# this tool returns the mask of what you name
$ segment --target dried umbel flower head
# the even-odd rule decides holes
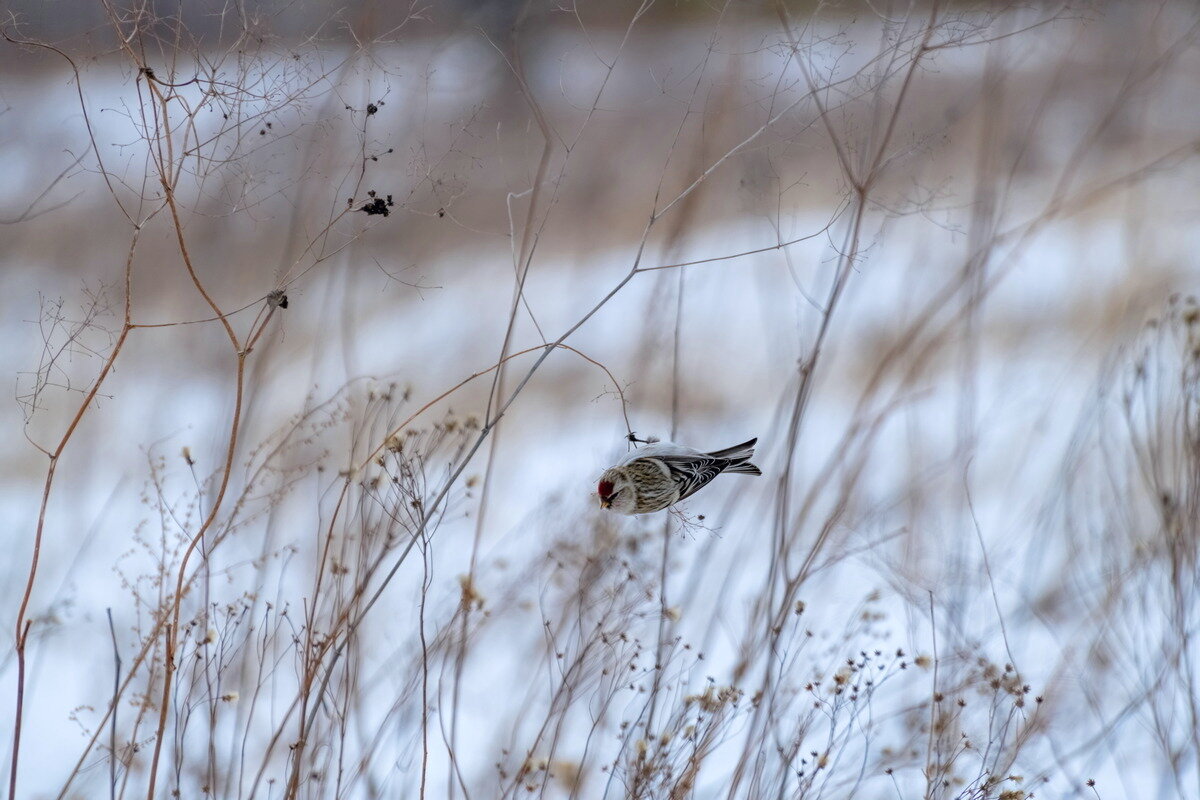
[[[472,576],[467,574],[460,574],[458,577],[461,593],[461,603],[463,608],[467,608],[473,606],[478,609],[482,608],[485,602],[484,596],[478,592]]]
[[[702,694],[690,695],[685,698],[685,704],[696,704],[705,712],[713,713],[720,710],[728,705],[736,705],[743,695],[742,690],[732,686],[719,687],[710,685]]]

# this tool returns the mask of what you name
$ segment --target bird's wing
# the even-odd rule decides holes
[[[650,456],[659,460],[666,465],[679,490],[679,501],[687,498],[711,481],[729,465],[729,461],[725,459],[713,458],[703,454],[688,454]]]
[[[643,458],[702,458],[706,455],[700,451],[670,442],[657,442],[636,448],[629,452],[618,465],[624,465],[636,459]]]

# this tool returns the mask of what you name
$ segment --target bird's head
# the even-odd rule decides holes
[[[601,508],[608,509],[618,513],[631,514],[636,504],[636,497],[632,482],[623,469],[619,467],[607,469],[601,477],[598,485],[597,494]]]

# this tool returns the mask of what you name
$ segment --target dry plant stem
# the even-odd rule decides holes
[[[304,754],[309,734],[315,723],[315,712],[325,696],[327,683],[322,684],[319,692],[314,696],[312,690],[320,665],[319,661],[322,648],[316,640],[316,627],[314,619],[318,602],[322,596],[336,521],[348,498],[350,479],[347,475],[324,536],[324,544],[316,570],[316,582],[311,597],[305,601],[305,659],[301,692],[297,700],[289,709],[267,749],[267,755],[271,752],[293,711],[297,711],[300,725],[296,741],[291,749],[292,768],[289,773],[286,797],[294,797],[299,790],[301,758]],[[348,615],[358,602],[360,592],[356,592],[343,614]],[[267,767],[267,759],[265,755],[255,782],[255,787]],[[312,714],[307,713],[310,702],[314,708]]]
[[[132,264],[140,234],[140,227],[135,227],[127,254],[124,272],[124,315],[122,328],[113,347],[95,380],[81,402],[54,450],[48,451],[39,447],[48,457],[49,461],[43,487],[26,583],[16,617],[15,632],[15,650],[18,671],[13,724],[13,741],[10,767],[9,800],[16,800],[16,793],[24,701],[24,687],[28,637],[33,621],[26,618],[39,566],[48,505],[59,460],[116,362],[131,329],[132,281]]]
[[[646,719],[646,734],[652,737],[663,675],[666,669],[664,656],[670,616],[668,594],[668,570],[670,558],[671,518],[668,514],[663,520],[659,583],[659,614],[655,656],[655,668],[649,707]],[[677,278],[675,320],[673,328],[671,406],[671,425],[670,440],[675,441],[678,437],[680,386],[680,348],[683,306],[685,270],[678,270]]]
[[[934,751],[935,745],[936,716],[939,703],[938,677],[940,662],[937,645],[937,633],[933,591],[929,591],[928,598],[933,654],[932,679],[932,690],[929,708],[930,719],[928,725],[929,729],[925,767],[926,785],[925,800],[930,800],[935,787],[939,781],[939,776],[930,773],[935,769],[941,769],[940,759]],[[940,745],[940,736],[938,740]]]
[[[121,658],[110,607],[106,611],[113,646],[114,664],[114,676],[112,702],[113,711],[111,715],[110,724],[109,764],[110,768],[110,800],[116,800],[117,784],[116,775],[117,753],[116,745],[118,720],[116,711],[119,700],[121,669]]]
[[[166,615],[157,615],[154,620],[150,633],[144,637],[142,645],[127,671],[116,695],[122,696],[137,676],[137,671],[147,660],[167,622]],[[87,756],[96,745],[104,725],[110,720],[116,709],[114,705],[109,707],[101,717],[97,727],[76,760],[68,777],[57,795],[57,800],[65,800],[73,782],[83,769]],[[131,740],[135,740],[143,718],[151,708],[151,704],[139,703],[135,723]],[[147,685],[155,685],[157,678],[157,669],[151,661],[147,678]],[[121,795],[131,774],[127,769],[123,778]],[[165,598],[160,598],[160,604],[166,606]]]
[[[963,479],[965,498],[979,545],[985,573],[988,579],[989,587],[1001,632],[1009,664],[1018,667],[1018,663],[1014,655],[1010,644],[1004,616],[996,590],[994,577],[982,532],[975,510],[970,488],[969,473],[964,473]],[[971,465],[968,461],[967,470]]]
[[[659,576],[659,610],[655,650],[654,674],[646,717],[646,732],[649,737],[654,730],[662,680],[666,669],[665,656],[669,625],[668,576],[671,535],[671,517],[667,514],[662,523],[662,543]],[[697,70],[697,75],[668,151],[660,176],[654,199],[655,216],[670,162],[693,110],[729,6],[727,1],[722,6],[703,58]],[[676,304],[672,338],[671,424],[670,441],[678,438],[680,388],[680,350],[684,292],[685,270],[679,269],[676,274]],[[670,253],[677,249],[685,228],[694,215],[699,199],[699,192],[692,192],[681,203],[666,238],[664,250]],[[703,173],[703,165],[708,160],[706,143],[702,137],[693,154],[693,173]]]
[[[794,451],[812,387],[812,382],[833,315],[859,253],[862,226],[870,192],[878,179],[907,94],[936,28],[939,3],[932,3],[920,40],[913,52],[879,139],[872,146],[873,153],[861,176],[856,175],[807,67],[799,58],[800,46],[793,33],[790,17],[782,2],[777,2],[776,8],[792,53],[804,75],[846,179],[854,191],[854,211],[829,297],[823,309],[815,339],[801,365],[785,449],[788,454]],[[775,544],[768,574],[773,596],[777,577],[784,578],[783,593],[765,622],[768,652],[775,652],[784,626],[780,624],[825,544],[832,529],[829,524],[823,525],[799,568],[790,576],[786,558],[791,549],[786,543],[785,525],[791,525],[790,504],[792,459],[787,458],[780,483],[776,517]],[[766,700],[754,709],[751,725],[756,728],[770,721],[775,665],[774,659],[768,661],[760,690]],[[732,799],[753,760],[750,749],[757,737],[748,736],[727,794]],[[878,103],[882,103],[881,84],[876,89]]]
[[[0,34],[8,43],[26,47],[43,49],[52,52],[65,60],[71,69],[83,121],[87,130],[91,149],[95,155],[100,172],[108,190],[121,213],[134,230],[138,230],[141,226],[128,211],[116,191],[109,173],[105,167],[102,155],[96,144],[95,135],[84,97],[80,72],[74,60],[67,53],[55,46],[43,42],[13,38],[6,30],[0,30]]]
[[[91,145],[82,152],[54,178],[48,182],[45,188],[31,201],[26,204],[24,211],[14,217],[0,218],[0,225],[14,225],[24,222],[31,221],[46,214],[65,208],[81,195],[82,190],[68,199],[34,212],[35,207],[76,168],[87,156],[91,151]]]
[[[358,466],[359,470],[363,469],[384,450],[386,441],[402,432],[426,411],[452,395],[472,381],[492,372],[508,361],[534,352],[561,349],[573,353],[603,371],[613,383],[619,396],[626,427],[629,428],[628,407],[621,385],[610,370],[603,364],[571,346],[563,343],[538,345],[520,350],[507,356],[500,362],[472,374],[423,405],[398,425],[387,432],[380,444],[376,446]]]
[[[419,607],[418,620],[421,649],[421,734],[422,744],[419,797],[424,798],[426,794],[429,752],[429,648],[425,630],[425,612],[431,578],[430,557],[427,540],[422,550],[423,560],[423,587]]]
[[[524,292],[536,247],[534,221],[538,212],[546,175],[554,150],[554,141],[548,124],[526,83],[520,57],[520,46],[514,25],[512,68],[537,123],[543,140],[543,149],[534,179],[516,267],[516,284],[501,347],[484,417],[486,424],[490,424],[492,407],[503,393],[507,366],[505,359],[511,346],[520,306],[524,304],[540,336],[541,332]],[[468,601],[462,604],[458,652],[455,662],[451,703],[451,717],[448,749],[450,754],[448,785],[448,800],[455,798],[454,780],[463,781],[454,756],[457,749],[460,701],[462,677],[465,669],[467,641],[472,604]],[[489,506],[491,481],[500,437],[500,426],[497,420],[489,443],[467,574],[470,587],[475,585],[478,554]],[[523,17],[529,6],[527,2],[521,13]],[[465,781],[462,786],[464,795],[468,794]]]
[[[884,132],[875,149],[874,156],[861,180],[857,180],[849,170],[849,161],[841,160],[847,179],[855,187],[854,214],[833,286],[823,312],[815,340],[801,367],[800,384],[797,393],[789,439],[793,446],[811,391],[813,377],[834,312],[858,255],[861,244],[861,231],[870,191],[879,178],[881,166],[890,143],[905,99],[923,55],[936,28],[938,5],[935,1],[931,8],[921,41],[914,52],[887,120]],[[791,25],[785,7],[780,3],[777,7],[794,52],[798,52],[799,46],[791,32]],[[821,539],[809,551],[797,578],[804,576],[821,548]],[[839,140],[825,112],[821,117],[826,120],[829,134],[836,144]],[[780,607],[785,613],[790,601],[786,596]],[[781,502],[786,505],[787,495],[786,487]]]
[[[659,265],[648,267],[640,267],[638,271],[643,272],[688,267],[721,261],[737,259],[752,255],[779,250],[783,250],[791,246],[827,234],[851,205],[851,201],[841,201],[825,226],[815,232],[764,247],[731,254],[684,262]]]
[[[207,515],[181,556],[175,584],[175,593],[169,600],[168,616],[170,620],[164,631],[165,642],[164,672],[159,707],[159,717],[149,775],[147,798],[153,800],[170,705],[172,681],[176,667],[175,661],[176,637],[190,557],[216,519],[221,507],[231,478],[241,422],[241,416],[244,393],[245,364],[250,345],[264,330],[273,313],[274,307],[267,314],[258,330],[250,334],[247,347],[243,349],[231,325],[196,273],[183,232],[183,225],[176,202],[174,177],[169,166],[174,164],[174,144],[170,129],[169,100],[151,80],[148,85],[157,103],[151,107],[162,110],[156,140],[159,147],[166,146],[166,161],[160,163],[160,181],[169,210],[181,259],[194,286],[221,323],[236,357],[234,405],[224,460],[215,497]]]

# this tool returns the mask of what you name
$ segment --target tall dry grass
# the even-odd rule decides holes
[[[30,520],[13,533],[14,580],[5,584],[12,648],[3,664],[9,797],[874,797],[1191,796],[1200,786],[1195,652],[1199,310],[1179,297],[1140,335],[1104,329],[1115,343],[1089,403],[1015,457],[1048,476],[1035,494],[1005,495],[993,428],[995,350],[1022,325],[996,321],[1013,285],[1039,288],[1026,272],[1050,234],[1120,206],[1134,242],[1170,231],[1149,196],[1191,167],[1198,140],[1148,113],[1184,92],[1199,23],[1190,7],[897,4],[665,7],[652,3],[523,5],[500,23],[437,4],[346,9],[313,19],[269,6],[162,7],[103,2],[101,27],[51,37],[18,14],[3,27],[10,54],[71,81],[77,151],[5,220],[16,229],[53,224],[95,233],[84,262],[62,270],[90,281],[75,300],[46,300],[15,396],[39,483],[20,498]],[[595,401],[606,432],[691,434],[726,391],[758,402],[765,479],[663,517],[632,523],[585,508],[556,465],[573,440],[568,409]],[[747,263],[775,264],[763,295],[785,296],[800,314],[768,322],[777,397],[724,378],[716,354],[701,381],[687,372],[697,323],[712,354],[745,318],[696,312],[706,269],[735,302]],[[385,335],[359,318],[349,287],[366,279],[420,298],[456,280],[469,286],[457,313]],[[955,250],[899,276],[894,303],[856,288],[899,231],[951,231]],[[432,65],[466,40],[481,45],[499,69],[468,77],[491,85],[487,101],[455,107]],[[178,434],[150,441],[119,438],[121,402],[140,391],[180,408]],[[132,452],[141,466],[114,486],[94,530],[81,538],[61,509],[94,504],[78,481]],[[444,270],[428,281],[423,262],[471,251],[465,240],[504,260],[504,286]],[[357,374],[361,339],[386,354],[416,351],[419,367],[399,376]],[[561,261],[606,241],[621,252],[621,270],[575,269],[563,291]],[[73,676],[89,694],[64,720],[41,676]],[[1087,83],[1074,59],[1108,35],[1127,44]],[[715,248],[702,233],[730,220],[753,220],[756,244]],[[157,382],[153,357],[205,376],[211,393]],[[644,308],[581,344],[610,309],[637,291]],[[665,74],[633,67],[661,47],[673,58]],[[391,60],[416,52],[429,69],[413,75]],[[119,550],[103,562],[88,548],[95,537]]]

